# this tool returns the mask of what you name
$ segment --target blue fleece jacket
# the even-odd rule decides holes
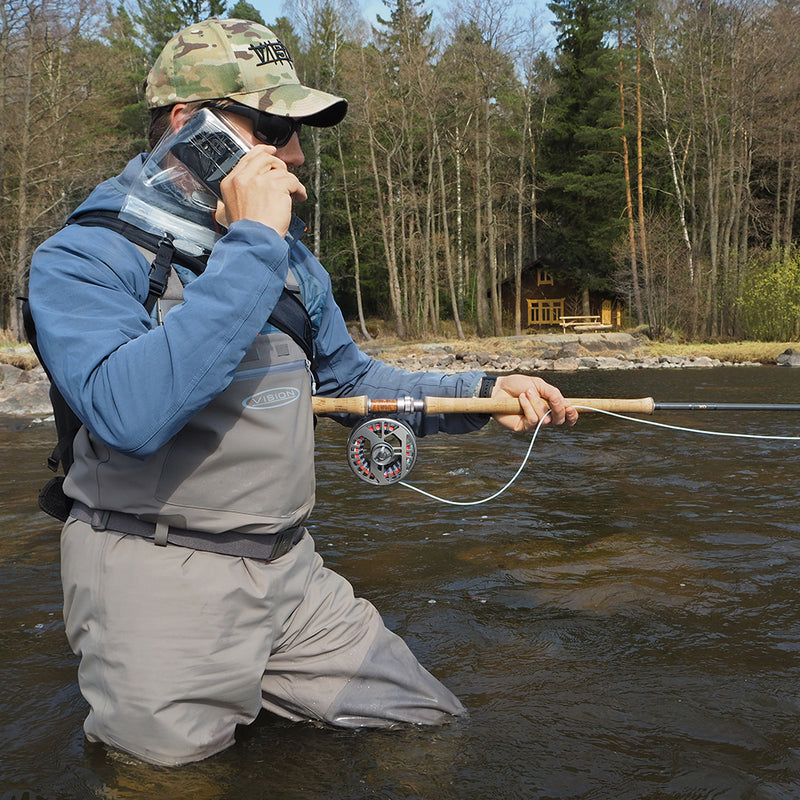
[[[69,225],[38,247],[31,264],[30,303],[42,356],[64,397],[91,433],[111,448],[143,459],[160,448],[231,382],[238,365],[273,311],[291,266],[312,321],[317,359],[318,394],[331,396],[366,395],[376,397],[471,396],[483,372],[471,372],[450,377],[436,372],[411,373],[391,367],[362,353],[352,340],[333,296],[329,274],[298,239],[304,225],[295,219],[286,240],[263,224],[246,220],[235,222],[214,247],[204,273],[184,287],[184,303],[170,312],[161,326],[155,325],[142,305],[148,293],[149,264],[140,251],[123,236],[105,228]],[[118,211],[145,158],[140,155],[117,177],[100,184],[75,213],[101,210]],[[407,418],[419,436],[436,432],[461,433],[481,427],[488,417],[467,415],[425,416],[419,414]]]

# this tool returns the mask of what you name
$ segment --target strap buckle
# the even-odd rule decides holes
[[[294,537],[296,533],[296,529],[288,529],[276,535],[276,538],[271,551],[266,561],[274,561],[281,557],[291,550],[294,544]]]
[[[92,515],[92,518],[90,524],[91,528],[95,531],[104,531],[108,530],[108,523],[111,512],[110,510],[95,510]]]

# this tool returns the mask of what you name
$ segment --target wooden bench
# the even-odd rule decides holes
[[[568,328],[572,328],[576,332],[585,332],[611,329],[613,326],[609,324],[602,324],[600,315],[574,315],[570,316],[561,316],[558,320],[562,327],[565,334]]]

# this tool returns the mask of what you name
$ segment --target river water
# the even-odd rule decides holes
[[[175,770],[151,767],[85,743],[80,726],[87,710],[76,686],[76,660],[66,644],[60,612],[57,527],[34,509],[53,427],[5,419],[0,429],[0,799],[5,800],[112,798],[219,800],[278,798],[282,800],[574,798],[617,800],[800,798],[800,523],[798,497],[800,443],[704,436],[586,413],[574,430],[543,430],[518,481],[488,505],[444,506],[400,486],[376,488],[356,480],[345,463],[346,430],[325,419],[318,426],[319,501],[310,528],[324,557],[380,609],[389,626],[405,638],[422,662],[454,690],[470,709],[470,717],[442,729],[344,732],[260,718],[227,753]],[[653,396],[658,401],[799,402],[800,370],[765,367],[670,371],[580,372],[551,378],[570,396]],[[499,489],[517,469],[530,441],[490,426],[472,435],[423,439],[410,483],[456,501],[480,499]],[[800,435],[796,413],[666,412],[645,419],[675,425],[751,434]]]

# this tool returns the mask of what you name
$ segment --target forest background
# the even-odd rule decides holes
[[[97,0],[4,0],[0,28],[0,330],[21,331],[17,297],[25,295],[30,255],[99,181],[117,173],[144,146],[147,117],[141,85],[155,55],[175,30],[212,15],[244,17],[268,24],[288,47],[301,80],[350,99],[350,112],[338,128],[302,130],[306,162],[300,173],[310,198],[299,210],[309,226],[306,242],[328,268],[345,315],[368,337],[371,319],[384,319],[397,336],[499,336],[525,330],[520,309],[502,316],[501,283],[520,297],[523,268],[535,263],[573,283],[583,304],[591,291],[613,292],[626,303],[628,325],[646,329],[652,337],[680,336],[695,340],[751,339],[789,341],[800,337],[800,260],[796,206],[800,182],[800,12],[798,0],[557,0],[549,4],[556,42],[533,17],[523,18],[509,0],[453,0],[439,3],[445,22],[436,28],[422,0],[384,0],[385,12],[366,22],[354,0],[296,0],[289,15],[267,20],[245,0],[135,0],[115,7]]]

